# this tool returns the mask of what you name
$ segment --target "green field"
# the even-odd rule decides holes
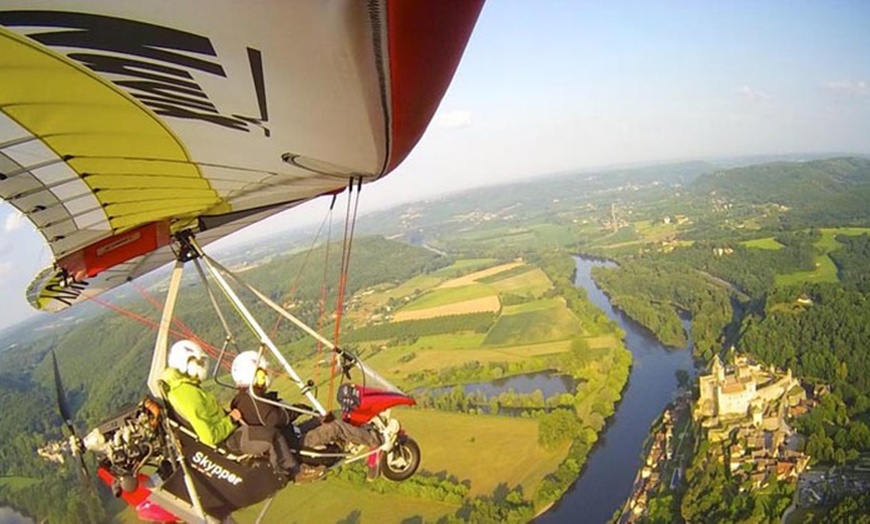
[[[535,235],[536,244],[541,247],[548,246],[557,246],[570,244],[576,240],[574,234],[568,229],[562,226],[554,224],[540,224],[528,227]]]
[[[18,476],[0,476],[0,488],[7,488],[14,491],[22,489],[39,482],[39,479],[35,478]]]
[[[391,298],[399,299],[412,294],[416,291],[427,291],[439,285],[444,279],[431,275],[419,275],[386,292],[379,294],[379,298],[382,298],[384,302]]]
[[[654,224],[649,220],[643,220],[634,223],[634,228],[637,233],[642,236],[644,241],[649,242],[658,242],[664,240],[665,238],[672,237],[676,234],[677,230],[676,223],[666,224],[662,222]]]
[[[557,309],[564,306],[564,301],[560,298],[551,298],[549,299],[543,299],[510,306],[505,306],[502,311],[502,315],[514,315],[527,312],[553,309]]]
[[[495,295],[496,291],[491,286],[480,284],[472,284],[465,286],[433,290],[401,309],[403,311],[414,311],[432,308],[484,297]]]
[[[396,494],[381,494],[370,490],[363,486],[357,486],[345,481],[336,479],[329,479],[312,484],[296,486],[291,484],[279,493],[275,498],[262,522],[272,522],[306,524],[335,523],[398,523],[416,517],[421,521],[434,521],[443,516],[455,513],[457,506],[440,502],[410,498]],[[234,513],[233,517],[240,523],[251,523],[255,522],[264,504],[258,504],[245,510]]]
[[[520,228],[504,226],[496,226],[498,227],[480,228],[474,228],[463,232],[463,238],[471,241],[483,243],[494,240],[498,240],[506,237],[519,235],[528,234],[528,230],[524,228]]]
[[[436,335],[421,337],[414,343],[405,347],[410,350],[424,350],[428,349],[449,350],[455,350],[480,347],[485,337],[485,334],[477,333],[462,333],[460,334],[454,334]]]
[[[522,362],[535,357],[566,352],[570,347],[570,339],[533,344],[504,346],[488,348],[482,348],[477,345],[466,348],[453,348],[435,347],[423,349],[414,349],[404,346],[383,350],[373,357],[365,361],[379,371],[384,377],[402,387],[409,387],[402,382],[411,374],[429,370],[439,370],[444,368],[455,367],[474,361],[481,363]],[[414,352],[414,359],[403,361],[400,360],[411,352]],[[427,343],[423,342],[424,347],[429,347]]]
[[[836,240],[836,235],[856,236],[870,233],[870,228],[848,227],[841,228],[825,228],[820,230],[822,238],[813,245],[822,249],[826,253],[837,249],[842,246]]]
[[[493,311],[464,314],[453,314],[415,320],[409,320],[365,326],[351,331],[344,336],[345,341],[355,343],[374,341],[387,341],[391,339],[442,334],[449,334],[467,332],[485,332],[492,324],[496,316]]]
[[[534,492],[547,474],[552,472],[567,453],[568,442],[551,452],[538,445],[538,423],[533,420],[516,418],[443,412],[431,410],[408,409],[399,411],[397,416],[408,431],[420,444],[423,455],[422,468],[432,472],[446,471],[461,480],[470,480],[470,496],[491,494],[501,482],[511,487],[522,484],[527,497]]]
[[[832,260],[826,254],[816,256],[815,261],[816,269],[813,271],[792,273],[783,275],[777,275],[775,280],[776,286],[786,286],[803,282],[812,283],[838,282],[837,269]]]
[[[570,244],[576,241],[576,236],[570,229],[564,226],[555,224],[536,224],[522,227],[508,227],[504,226],[490,227],[483,227],[463,232],[463,241],[472,243],[478,248],[489,246],[497,247],[501,249],[510,248],[525,248],[534,249],[560,246]]]
[[[772,250],[776,250],[780,249],[784,247],[781,243],[777,242],[773,237],[766,237],[768,238],[763,238],[745,241],[741,243],[743,245],[749,248],[765,249]]]
[[[496,281],[489,284],[499,292],[535,296],[533,297],[541,296],[543,293],[552,288],[552,284],[542,270],[535,268],[531,270],[511,277]]]
[[[870,228],[848,227],[842,228],[825,228],[820,230],[822,237],[813,244],[823,252],[814,259],[816,267],[815,271],[800,272],[783,275],[776,275],[776,286],[785,286],[807,282],[812,283],[831,283],[839,281],[836,266],[827,254],[841,247],[840,243],[836,241],[836,235],[856,236],[870,232]]]
[[[465,259],[457,261],[453,264],[430,274],[444,280],[458,277],[464,275],[487,268],[496,264],[496,259],[490,259]]]
[[[488,333],[484,344],[493,346],[500,345],[512,345],[565,339],[582,332],[582,327],[578,319],[564,306],[522,312],[512,315],[502,315]]]
[[[521,483],[527,496],[533,493],[546,475],[552,472],[567,453],[567,443],[553,451],[546,451],[537,444],[537,422],[525,419],[459,414],[428,410],[399,409],[396,415],[411,436],[419,443],[422,453],[421,469],[434,473],[443,472],[470,483],[470,496],[490,495],[502,482],[511,488]],[[290,486],[279,493],[266,516],[265,522],[284,522],[315,523],[325,522],[396,523],[411,521],[416,517],[423,521],[434,521],[445,515],[453,514],[460,508],[455,505],[403,496],[379,494],[367,488],[336,479],[328,479],[311,485]],[[253,522],[258,515],[261,504],[233,515],[240,522]]]

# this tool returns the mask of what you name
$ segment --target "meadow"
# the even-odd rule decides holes
[[[421,468],[432,473],[446,473],[469,483],[469,496],[490,495],[501,483],[511,487],[522,485],[525,493],[530,493],[539,486],[544,476],[555,469],[567,451],[567,444],[549,452],[537,445],[537,421],[524,419],[439,412],[431,410],[399,409],[396,416],[420,445],[422,452]],[[307,485],[290,486],[278,494],[267,514],[267,519],[281,515],[282,522],[314,523],[327,522],[400,523],[417,516],[429,522],[458,511],[458,505],[404,496],[374,492],[365,485],[357,485],[342,479],[328,477],[323,481]],[[255,521],[262,505],[257,505],[234,515],[240,523]]]
[[[468,285],[464,285],[460,287],[445,287],[444,284],[438,288],[425,294],[420,298],[403,307],[400,311],[415,311],[456,304],[462,302],[496,295],[497,292],[489,286],[483,284],[473,283]]]
[[[407,309],[397,312],[393,317],[393,321],[418,320],[427,319],[442,316],[473,313],[480,312],[496,312],[500,309],[501,304],[497,296],[490,295],[480,297],[423,309]]]
[[[5,488],[13,490],[19,490],[39,482],[39,479],[30,477],[14,476],[0,476],[0,489]]]
[[[520,294],[524,294],[535,297],[542,296],[546,291],[552,287],[551,283],[541,269],[537,268],[530,268],[524,272],[488,283],[500,293]]]
[[[745,241],[740,243],[749,248],[765,249],[772,250],[776,250],[780,249],[784,247],[781,243],[777,242],[773,237],[765,237],[767,238],[762,238]]]
[[[582,327],[576,316],[562,303],[555,307],[547,307],[523,311],[513,314],[505,314],[500,317],[487,335],[484,344],[490,346],[502,346],[520,343],[526,344],[539,342],[563,340],[582,333]]]
[[[870,232],[870,228],[848,227],[820,229],[821,238],[813,244],[819,251],[814,260],[816,268],[812,271],[799,272],[776,276],[776,285],[781,286],[787,286],[802,283],[833,283],[839,281],[836,265],[827,254],[841,247],[841,245],[836,239],[836,235],[856,236]]]
[[[438,289],[447,289],[467,286],[486,279],[496,278],[501,273],[505,273],[522,266],[523,262],[513,262],[483,269],[470,274],[448,280],[440,285]]]

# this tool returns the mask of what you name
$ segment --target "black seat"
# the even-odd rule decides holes
[[[206,512],[220,519],[227,517],[232,512],[264,500],[272,495],[286,484],[287,480],[275,473],[268,460],[259,457],[253,460],[239,460],[234,456],[216,448],[203,443],[188,431],[180,429],[176,433],[183,452],[184,459],[192,476],[197,493]],[[164,488],[175,496],[190,502],[183,476],[183,472],[180,468],[164,483]]]
[[[184,460],[193,479],[195,488],[204,510],[209,514],[219,519],[224,519],[234,511],[261,501],[271,496],[279,489],[286,485],[287,479],[276,474],[265,456],[237,455],[222,447],[208,445],[200,440],[190,424],[174,410],[169,402],[165,400],[166,413],[170,428],[178,440]],[[177,468],[165,481],[162,488],[176,497],[191,503],[181,468]],[[166,392],[165,384],[160,385]]]

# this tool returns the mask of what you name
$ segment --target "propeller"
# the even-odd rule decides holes
[[[71,433],[70,444],[73,454],[78,458],[80,479],[87,484],[92,493],[95,493],[95,489],[84,460],[84,453],[85,449],[81,438],[78,437],[73,423],[73,419],[62,383],[54,349],[51,352],[57,401],[59,410],[66,426]]]

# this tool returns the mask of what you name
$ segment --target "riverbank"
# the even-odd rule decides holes
[[[684,475],[684,471],[691,459],[691,445],[688,449],[688,457],[684,445],[691,428],[691,390],[681,388],[674,403],[668,406],[652,426],[648,438],[644,443],[643,462],[636,475],[631,494],[623,506],[620,515],[616,520],[618,524],[627,524],[635,522],[647,516],[649,511],[651,496],[662,489],[674,490]]]
[[[575,257],[575,285],[584,288],[590,301],[623,330],[625,345],[632,354],[631,371],[614,414],[602,432],[577,479],[561,499],[546,512],[538,516],[534,521],[544,524],[565,524],[577,522],[577,515],[584,515],[584,523],[607,523],[630,495],[634,478],[641,464],[644,440],[648,437],[650,426],[673,397],[677,387],[676,371],[684,368],[691,376],[693,369],[690,343],[682,350],[668,351],[651,334],[622,313],[614,309],[609,300],[591,278],[591,268],[597,266],[612,267],[614,263]]]

